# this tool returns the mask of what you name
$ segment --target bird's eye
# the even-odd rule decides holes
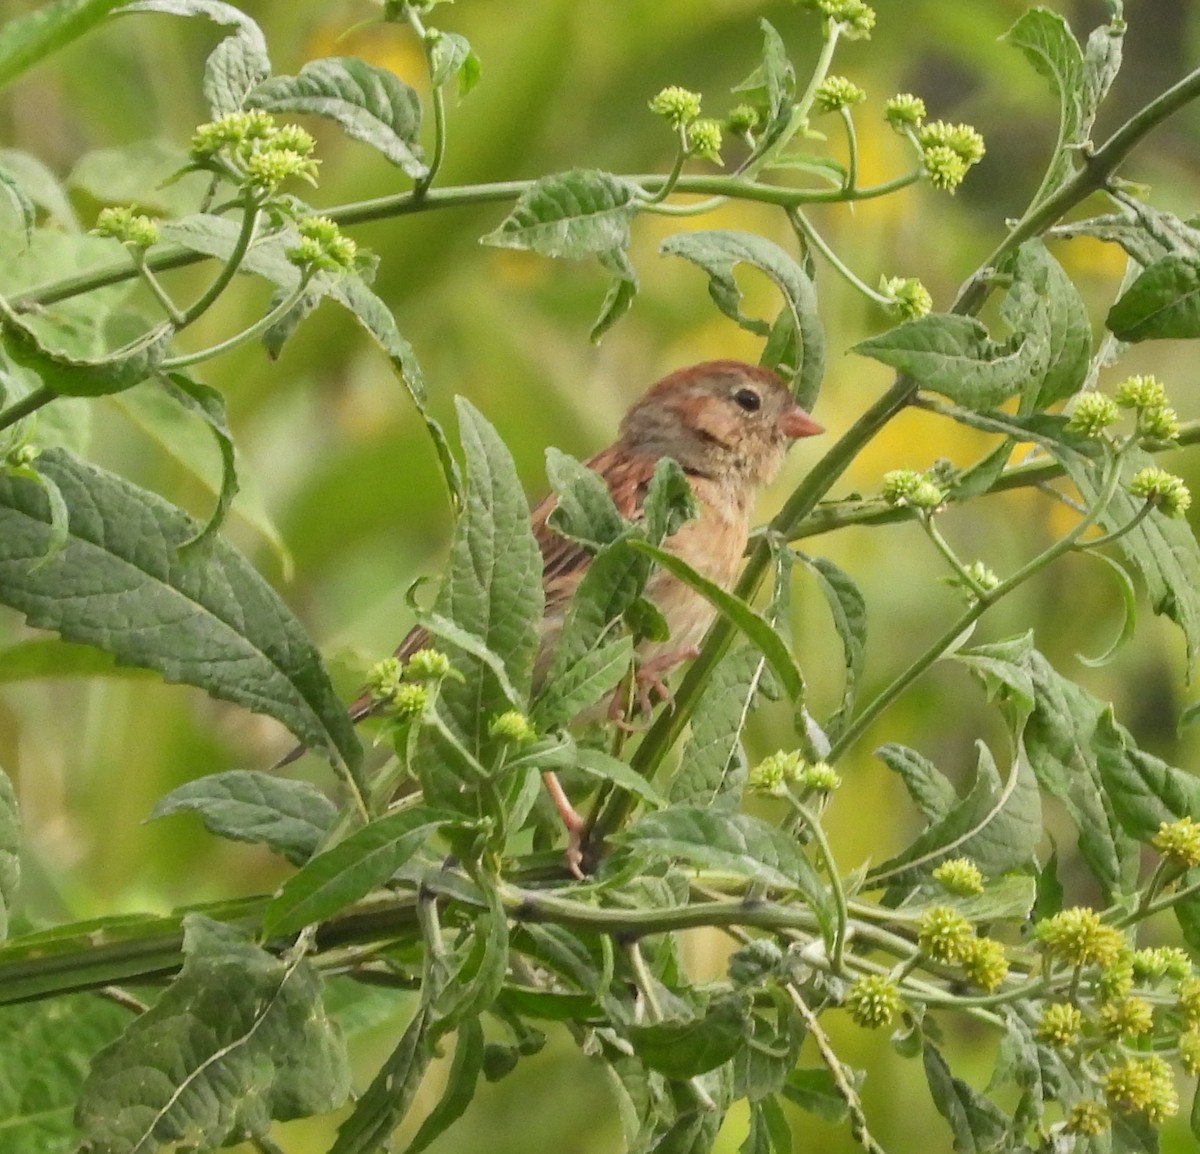
[[[755,390],[748,388],[740,388],[733,396],[734,401],[746,412],[755,412],[759,410],[761,406],[761,397]]]

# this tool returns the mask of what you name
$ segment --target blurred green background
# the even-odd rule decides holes
[[[543,490],[545,445],[584,455],[607,443],[627,403],[663,371],[712,356],[759,357],[758,343],[715,312],[698,269],[656,254],[658,240],[680,227],[742,227],[791,244],[779,213],[735,205],[693,222],[642,218],[633,248],[643,287],[632,313],[597,348],[587,338],[606,286],[601,269],[478,246],[505,213],[504,205],[417,214],[356,229],[354,237],[382,257],[377,286],[424,366],[435,414],[451,426],[453,394],[470,396],[507,438],[532,498]],[[403,593],[418,575],[437,573],[451,526],[433,455],[400,385],[348,316],[326,305],[297,332],[276,363],[251,346],[204,366],[203,378],[227,394],[248,492],[228,531],[270,577],[322,646],[349,695],[367,663],[389,652],[410,623]],[[156,798],[183,781],[230,767],[267,767],[290,743],[277,725],[152,678],[18,682],[0,686],[0,762],[15,779],[26,825],[25,902],[30,917],[53,922],[270,890],[284,876],[278,863],[257,849],[214,841],[189,817],[142,825]],[[483,82],[461,105],[452,100],[444,185],[527,178],[578,165],[631,173],[667,170],[672,140],[645,102],[669,82],[703,91],[706,114],[721,115],[736,102],[728,93],[758,62],[761,15],[780,29],[802,79],[819,46],[817,19],[786,0],[630,0],[612,5],[563,0],[463,0],[434,9],[433,23],[469,37],[483,61]],[[878,0],[874,39],[843,45],[834,68],[867,88],[871,102],[858,112],[865,183],[895,176],[908,160],[881,118],[882,101],[899,90],[920,93],[934,118],[970,121],[986,136],[988,154],[954,198],[919,187],[884,200],[812,212],[817,228],[869,284],[886,275],[920,276],[943,308],[1033,193],[1057,131],[1057,112],[1044,82],[999,38],[1026,6],[1016,0]],[[209,22],[143,14],[109,22],[0,95],[0,146],[30,152],[71,185],[74,208],[86,228],[100,206],[145,193],[147,172],[170,170],[149,141],[182,147],[205,114],[199,85],[204,59],[219,35]],[[1136,639],[1111,666],[1090,670],[1075,655],[1100,653],[1120,628],[1119,593],[1103,567],[1071,558],[985,618],[975,640],[996,640],[1031,628],[1056,667],[1114,705],[1145,747],[1179,765],[1194,765],[1197,744],[1174,730],[1187,691],[1180,638],[1146,612]],[[961,781],[972,772],[980,739],[1007,756],[997,719],[961,670],[938,667],[877,725],[849,760],[827,820],[843,868],[895,852],[918,828],[902,790],[870,752],[884,740],[912,744]],[[619,1150],[615,1106],[600,1071],[556,1033],[548,1050],[481,1095],[466,1118],[434,1151]],[[844,566],[863,587],[872,616],[866,692],[883,684],[940,630],[957,601],[917,528],[850,529],[803,543]],[[367,22],[379,9],[358,0],[247,1],[241,6],[265,28],[276,72],[293,73],[314,56],[351,53],[386,66],[423,91],[421,59],[405,30]],[[818,284],[829,341],[829,372],[816,411],[829,437],[804,443],[760,511],[769,516],[807,467],[887,384],[886,370],[845,350],[890,322],[819,263]],[[1200,9],[1184,0],[1131,2],[1125,66],[1096,132],[1097,140],[1200,60]],[[845,1059],[871,1071],[862,1093],[877,1138],[892,1152],[948,1149],[916,1064],[831,1014],[830,1027]],[[990,498],[947,514],[944,529],[962,552],[1006,573],[1069,522],[1052,502],[1021,495]],[[208,509],[212,493],[125,405],[96,404],[91,456],[198,513]],[[833,495],[874,492],[885,469],[975,459],[984,441],[913,412],[868,449]],[[1124,174],[1152,185],[1154,205],[1188,215],[1196,212],[1200,110],[1188,109],[1159,130]],[[343,204],[404,190],[403,178],[367,148],[315,123],[321,145],[320,205]],[[796,632],[818,719],[840,699],[840,652],[819,592],[798,576]],[[1194,351],[1166,342],[1133,351],[1119,370],[1158,373],[1185,419],[1197,416]],[[1080,241],[1056,249],[1101,321],[1124,265],[1117,251]],[[984,1084],[996,1039],[979,1029],[946,1022],[960,1074]],[[208,343],[264,304],[268,289],[242,281],[192,338]],[[360,1035],[354,1052],[364,1079],[392,1046],[406,1009],[401,1004]],[[843,1126],[795,1115],[796,1149],[818,1153],[857,1149]],[[1059,813],[1050,813],[1071,898],[1094,897],[1073,859],[1073,836]],[[282,1127],[279,1138],[295,1154],[326,1149],[336,1121]],[[766,711],[754,728],[752,757],[791,743],[785,712]],[[695,933],[688,942],[697,975],[720,974],[726,947],[717,935]],[[1105,3],[1052,3],[1083,36],[1108,13]],[[749,310],[773,315],[772,289],[747,274]],[[31,636],[14,614],[0,610],[0,645]],[[719,1149],[736,1150],[745,1122],[734,1113]],[[1195,1149],[1180,1123],[1168,1134],[1166,1149]],[[279,529],[287,557],[262,532],[263,510]],[[1162,462],[1200,484],[1200,471],[1170,457]],[[172,284],[203,284],[204,270],[183,270]],[[218,477],[215,451],[202,464],[209,485]],[[36,8],[7,0],[5,19]],[[417,1107],[434,1101],[436,1076]]]

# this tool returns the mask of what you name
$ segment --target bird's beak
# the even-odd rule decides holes
[[[788,439],[796,439],[819,434],[825,432],[824,427],[817,422],[800,406],[793,404],[783,415],[778,425]]]

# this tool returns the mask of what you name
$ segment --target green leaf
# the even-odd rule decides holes
[[[0,166],[8,177],[19,185],[20,194],[34,206],[41,209],[69,233],[78,233],[79,224],[69,198],[57,176],[44,162],[29,153],[12,149],[0,149]]]
[[[1036,650],[1028,657],[1027,668],[1033,679],[1036,705],[1024,730],[1025,752],[1042,788],[1063,803],[1078,831],[1080,853],[1102,885],[1108,901],[1135,891],[1140,861],[1138,847],[1121,828],[1097,761],[1106,739],[1101,722],[1109,707],[1057,673]]]
[[[360,828],[344,840],[310,860],[286,882],[263,914],[263,934],[268,937],[291,934],[308,925],[321,922],[385,883],[422,847],[432,834],[453,819],[427,807],[420,806],[393,812]]]
[[[835,564],[827,559],[802,555],[801,559],[813,572],[829,606],[836,631],[843,647],[845,671],[842,701],[824,727],[831,743],[836,741],[851,717],[865,658],[867,631],[866,605],[862,594],[855,582]]]
[[[786,693],[794,700],[802,694],[804,685],[801,673],[785,643],[768,623],[741,600],[698,573],[685,562],[667,551],[640,540],[631,540],[628,546],[650,557],[661,567],[703,596],[724,616],[730,620],[765,657],[780,680]]]
[[[421,118],[420,101],[417,92],[391,72],[353,57],[330,57],[307,62],[296,77],[272,77],[249,93],[244,106],[274,113],[293,113],[318,115],[335,121],[349,136],[373,147],[415,181],[427,174],[418,141]]]
[[[1128,562],[1141,573],[1154,611],[1173,620],[1183,633],[1189,671],[1200,657],[1200,547],[1187,521],[1152,513],[1115,543]],[[1136,515],[1144,503],[1120,486],[1100,518],[1100,524],[1109,532],[1125,527]],[[1097,465],[1071,457],[1062,457],[1063,463],[1087,503],[1097,500],[1102,475]],[[1141,450],[1131,450],[1126,453],[1125,477],[1156,462],[1151,455]]]
[[[712,808],[725,811],[737,809],[749,769],[741,740],[759,695],[771,688],[765,660],[753,646],[745,646],[723,657],[711,674],[692,715],[689,737],[669,789],[669,800],[674,804]]]
[[[1190,339],[1200,336],[1200,264],[1194,256],[1171,253],[1154,262],[1142,271],[1111,308],[1106,319],[1107,326],[1119,340],[1133,343],[1154,339]]]
[[[530,524],[528,505],[509,452],[493,428],[474,407],[460,397],[458,411],[467,470],[466,506],[457,524],[448,568],[434,610],[481,640],[490,651],[503,657],[510,683],[523,702],[528,699],[543,614],[542,558]],[[488,721],[497,713],[511,707],[507,694],[491,670],[475,656],[450,653],[453,664],[465,674],[464,682],[447,681],[442,687],[440,702],[473,753],[486,741]]]
[[[0,158],[0,190],[20,220],[25,235],[26,247],[31,243],[33,228],[36,221],[36,210],[32,201],[26,193],[17,179],[3,164]]]
[[[52,478],[42,472],[34,465],[29,466],[9,465],[1,471],[12,480],[24,480],[36,485],[44,494],[48,512],[48,529],[44,551],[30,566],[30,573],[38,571],[50,562],[64,549],[70,537],[69,512],[61,490]]]
[[[1043,354],[1021,335],[999,343],[991,339],[985,326],[975,318],[946,314],[932,314],[907,322],[854,346],[853,351],[872,358],[912,377],[921,386],[972,409],[994,408],[1023,387],[1031,376],[1031,370]]]
[[[16,796],[10,778],[0,768],[0,943],[8,936],[8,927],[17,896],[20,879],[21,822]]]
[[[660,245],[661,252],[680,256],[700,266],[709,275],[709,292],[720,311],[748,331],[764,337],[771,333],[771,325],[764,321],[746,316],[741,309],[742,294],[736,283],[733,270],[738,263],[746,263],[764,273],[782,292],[796,334],[798,363],[789,367],[794,383],[793,391],[799,403],[810,409],[815,402],[824,372],[825,340],[818,313],[815,288],[810,278],[792,256],[774,243],[754,234],[725,230],[702,230],[669,236]]]
[[[124,0],[53,0],[0,25],[0,86],[6,85],[26,71],[82,36],[104,20]]]
[[[244,938],[239,931],[196,914],[185,916],[184,968],[153,1007],[131,1023],[120,1038],[98,1055],[84,1084],[76,1114],[85,1147],[113,1154],[131,1154],[182,1141],[212,1149],[236,1137],[266,1134],[271,1122],[325,1112],[342,1105],[350,1091],[350,1075],[340,1032],[324,1011],[319,973],[299,954],[278,959]]]
[[[774,1013],[750,1013],[746,1015],[749,1034],[746,1045],[738,1050],[733,1059],[733,1094],[735,1098],[745,1097],[754,1103],[782,1091],[795,1067],[806,1033],[803,1021],[783,992],[773,992]]]
[[[459,34],[438,30],[438,35],[431,48],[432,65],[431,82],[436,86],[440,86],[457,76],[459,98],[466,97],[478,82],[482,71],[480,61],[467,39]]]
[[[795,840],[774,826],[750,815],[726,813],[692,807],[674,807],[641,817],[614,840],[639,847],[661,856],[679,860],[700,869],[711,869],[746,877],[771,887],[802,891],[813,903],[820,917],[829,903],[826,889]]]
[[[948,1121],[953,1137],[953,1148],[956,1154],[989,1154],[1011,1148],[1008,1119],[998,1107],[964,1081],[954,1076],[938,1050],[927,1039],[923,1051],[923,1063],[927,1080],[936,1109]]]
[[[545,686],[534,702],[531,712],[531,718],[536,728],[542,732],[563,726],[610,694],[630,669],[634,654],[632,637],[621,635],[587,652],[553,678],[547,678]]]
[[[730,1060],[746,1042],[750,1034],[745,996],[735,995],[713,1001],[702,1016],[686,1020],[667,1020],[646,1025],[631,1025],[625,1031],[638,1057],[649,1067],[674,1080],[685,1080],[712,1070]]]
[[[600,253],[599,258],[602,264],[614,274],[611,280],[598,317],[590,331],[589,338],[593,344],[598,344],[607,333],[631,308],[639,290],[639,281],[635,270],[624,249],[614,249],[607,253]]]
[[[44,386],[61,396],[84,396],[93,397],[117,393],[134,386],[152,374],[164,357],[174,332],[173,326],[165,322],[157,326],[129,345],[103,357],[92,359],[77,358],[46,347],[35,332],[0,297],[0,328],[3,332],[5,350],[15,363],[38,374]]]
[[[437,1104],[427,1116],[405,1150],[405,1154],[418,1154],[449,1128],[465,1111],[474,1097],[484,1058],[484,1037],[479,1018],[468,1018],[459,1025],[456,1038],[454,1056],[443,1093]]]
[[[340,1125],[336,1139],[328,1154],[377,1154],[407,1114],[433,1057],[433,1041],[429,1035],[430,1018],[427,1009],[422,1007],[415,1016],[396,1047],[356,1103],[351,1115]]]
[[[776,29],[764,18],[759,19],[764,41],[761,62],[747,79],[732,89],[733,93],[753,104],[762,106],[766,113],[756,144],[755,155],[761,155],[783,135],[791,123],[796,84],[795,70],[787,57],[785,44]]]
[[[1108,799],[1127,834],[1138,842],[1147,843],[1157,834],[1161,824],[1200,814],[1200,778],[1139,749],[1127,730],[1116,723],[1110,707],[1104,709],[1097,721],[1098,768]]]
[[[446,969],[445,980],[433,995],[430,1007],[438,1034],[456,1028],[461,1022],[476,1018],[491,1007],[502,989],[508,968],[509,940],[507,916],[494,889],[486,890],[488,908],[476,918],[471,936],[454,960],[446,959],[442,962]]]
[[[231,771],[204,777],[176,788],[159,800],[150,814],[149,821],[189,810],[197,813],[208,830],[215,835],[240,841],[264,844],[296,865],[302,865],[314,854],[336,818],[336,808],[319,790],[304,781],[294,781],[255,771]]]
[[[553,447],[546,449],[546,475],[557,500],[548,520],[555,532],[572,540],[596,547],[612,543],[626,532],[628,525],[617,509],[611,493],[603,478],[593,469]]]
[[[128,1011],[89,992],[0,1008],[0,1093],[0,1127],[3,1131],[5,1154],[64,1154],[77,1148],[78,1138],[73,1116],[83,1078],[94,1055],[117,1037],[128,1021]]]
[[[579,747],[569,763],[591,776],[597,777],[626,791],[657,808],[666,804],[665,800],[649,782],[625,763],[599,750]]]
[[[848,1113],[847,1104],[830,1071],[824,1067],[812,1068],[797,1068],[789,1075],[782,1092],[787,1099],[808,1112],[829,1122],[836,1123],[844,1121]]]
[[[219,42],[206,63],[203,90],[213,119],[242,108],[247,94],[270,75],[271,70],[265,38],[259,26],[249,17],[230,4],[214,0],[140,0],[123,10],[129,12],[158,12],[180,16],[203,16],[220,25],[233,26],[234,31]]]
[[[574,169],[563,173],[541,178],[522,194],[513,210],[495,230],[481,238],[481,243],[497,247],[527,249],[548,257],[575,259],[627,249],[630,241],[629,226],[639,207],[638,187],[631,182],[602,171],[587,169]]]
[[[1085,111],[1084,60],[1078,44],[1063,16],[1043,8],[1033,8],[1022,15],[1002,38],[1022,52],[1037,72],[1048,80],[1060,103],[1059,137],[1048,170],[1038,191],[1030,203],[1036,205],[1062,185],[1073,172],[1078,149],[1087,141],[1095,108]]]
[[[947,815],[929,827],[904,851],[874,868],[868,876],[872,884],[886,879],[893,887],[920,883],[939,862],[951,856],[970,856],[987,877],[1029,867],[1042,834],[1040,797],[1034,776],[1022,755],[1014,758],[1006,779],[1001,779],[989,750],[980,743],[976,778],[968,794]]]
[[[168,681],[186,683],[280,721],[304,744],[356,770],[362,753],[344,708],[327,677],[318,653],[282,601],[243,557],[218,538],[204,556],[181,560],[177,546],[196,534],[197,523],[155,495],[59,450],[47,450],[38,459],[39,469],[58,485],[71,512],[70,541],[51,563],[32,575],[29,562],[44,554],[50,537],[48,505],[40,489],[27,481],[0,476],[0,601],[24,613],[31,625],[60,633],[66,640],[94,645],[113,654],[119,663],[155,669]]]
[[[953,785],[936,767],[933,763],[914,750],[896,743],[888,743],[876,750],[875,754],[890,769],[899,775],[912,800],[926,817],[938,823],[947,817],[958,803],[958,797]]]

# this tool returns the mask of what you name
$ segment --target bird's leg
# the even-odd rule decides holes
[[[543,781],[558,814],[568,833],[568,845],[565,855],[566,865],[571,874],[579,880],[585,879],[581,867],[583,858],[582,845],[586,822],[570,802],[556,774],[550,770],[542,774]]]
[[[663,680],[665,676],[681,663],[694,659],[700,650],[695,646],[687,646],[661,654],[638,666],[635,672],[634,690],[637,704],[641,712],[650,713],[656,703],[667,702],[673,708],[674,702],[672,693]]]

